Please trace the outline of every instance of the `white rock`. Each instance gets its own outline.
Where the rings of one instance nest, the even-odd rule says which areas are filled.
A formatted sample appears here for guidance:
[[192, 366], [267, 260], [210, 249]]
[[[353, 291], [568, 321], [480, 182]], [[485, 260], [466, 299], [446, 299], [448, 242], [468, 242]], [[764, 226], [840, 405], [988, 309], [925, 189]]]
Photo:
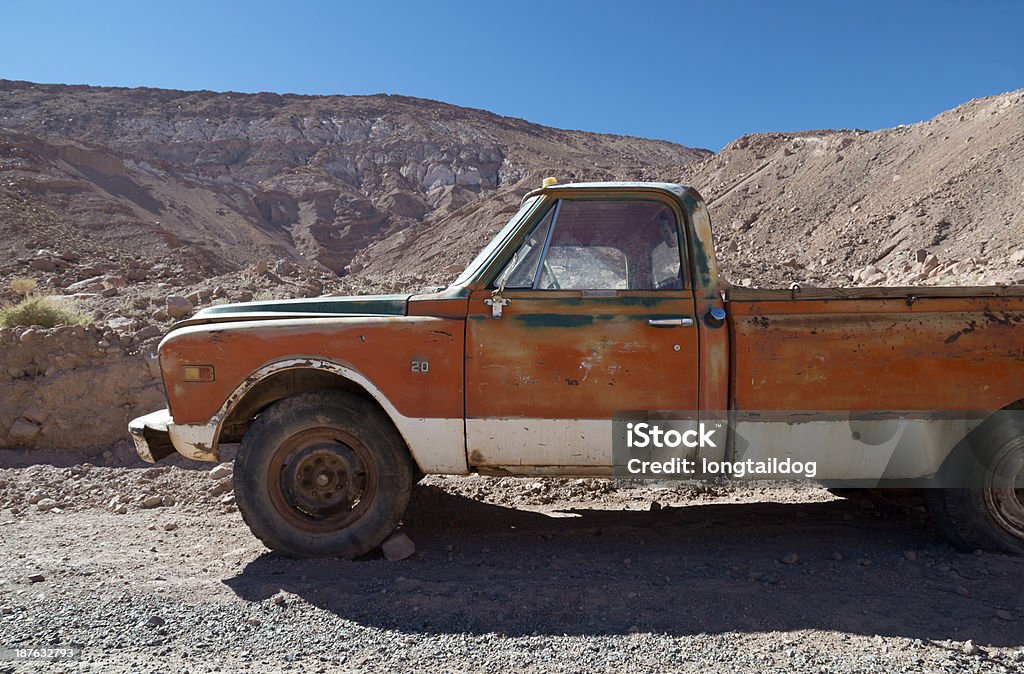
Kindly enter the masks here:
[[44, 498], [36, 504], [37, 509], [41, 511], [47, 511], [53, 509], [57, 506], [57, 501], [51, 498]]
[[231, 476], [233, 472], [233, 468], [231, 463], [223, 463], [216, 466], [210, 471], [209, 476], [211, 479], [218, 480]]

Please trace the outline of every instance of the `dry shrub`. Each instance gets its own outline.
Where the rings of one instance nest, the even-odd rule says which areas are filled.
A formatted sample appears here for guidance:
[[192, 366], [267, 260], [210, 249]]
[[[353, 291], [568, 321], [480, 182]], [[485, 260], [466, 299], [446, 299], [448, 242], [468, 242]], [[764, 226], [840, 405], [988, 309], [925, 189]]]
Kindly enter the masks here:
[[11, 290], [20, 295], [27, 296], [36, 289], [37, 285], [36, 279], [24, 277], [26, 278], [14, 278], [9, 283]]
[[85, 325], [88, 321], [87, 317], [61, 300], [43, 296], [29, 296], [14, 305], [0, 309], [0, 327], [8, 328], [22, 326], [41, 326], [45, 328], [51, 328], [60, 325]]

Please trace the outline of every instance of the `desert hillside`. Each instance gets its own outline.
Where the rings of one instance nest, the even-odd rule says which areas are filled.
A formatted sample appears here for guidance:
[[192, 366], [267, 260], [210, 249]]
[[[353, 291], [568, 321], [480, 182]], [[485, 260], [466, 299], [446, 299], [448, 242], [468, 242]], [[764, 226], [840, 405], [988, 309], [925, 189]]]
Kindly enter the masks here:
[[[921, 123], [876, 131], [815, 131], [746, 135], [698, 164], [673, 175], [698, 187], [710, 204], [721, 258], [732, 280], [764, 285], [804, 280], [815, 285], [846, 285], [865, 282], [880, 285], [1024, 283], [1021, 263], [1024, 259], [1024, 90], [968, 102]], [[868, 277], [853, 278], [872, 264]]]
[[1024, 283], [1024, 91], [975, 100], [918, 124], [876, 131], [807, 131], [743, 136], [716, 154], [661, 141], [562, 130], [432, 101], [393, 96], [329, 97], [102, 88], [0, 81], [0, 304], [13, 304], [27, 294], [64, 297], [79, 314], [79, 324], [43, 330], [29, 325], [0, 329], [0, 447], [102, 447], [124, 438], [126, 419], [162, 406], [161, 382], [151, 353], [172, 322], [207, 304], [260, 298], [414, 289], [449, 282], [545, 175], [562, 180], [679, 180], [696, 186], [709, 201], [724, 275], [734, 283], [754, 286]]
[[[5, 212], [0, 218], [6, 249], [3, 264], [36, 248], [37, 240], [130, 264], [132, 259], [158, 260], [181, 266], [185, 274], [209, 275], [237, 270], [263, 259], [315, 263], [341, 276], [357, 253], [385, 238], [408, 231], [429, 230], [437, 221], [452, 220], [475, 241], [478, 233], [492, 231], [476, 208], [460, 210], [469, 203], [517, 195], [551, 172], [568, 179], [605, 179], [673, 174], [710, 153], [665, 142], [553, 129], [477, 110], [400, 96], [330, 97], [77, 87], [0, 81], [0, 134]], [[33, 222], [32, 233], [21, 225], [26, 219]]]

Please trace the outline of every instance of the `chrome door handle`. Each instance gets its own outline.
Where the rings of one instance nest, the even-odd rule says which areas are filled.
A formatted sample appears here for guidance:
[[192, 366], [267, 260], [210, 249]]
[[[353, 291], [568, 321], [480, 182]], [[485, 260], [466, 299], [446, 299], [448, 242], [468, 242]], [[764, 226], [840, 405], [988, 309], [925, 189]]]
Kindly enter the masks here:
[[678, 318], [652, 319], [647, 320], [648, 325], [661, 328], [682, 327], [690, 327], [694, 325], [694, 319], [690, 317], [682, 317]]

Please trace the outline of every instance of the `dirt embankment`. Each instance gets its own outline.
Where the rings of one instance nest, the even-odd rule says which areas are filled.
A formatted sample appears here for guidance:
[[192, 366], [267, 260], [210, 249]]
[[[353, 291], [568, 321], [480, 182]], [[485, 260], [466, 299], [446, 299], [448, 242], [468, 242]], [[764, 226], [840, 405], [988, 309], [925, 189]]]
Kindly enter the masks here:
[[0, 447], [69, 448], [103, 448], [125, 437], [128, 419], [165, 406], [162, 386], [155, 361], [133, 348], [132, 338], [110, 330], [105, 331], [95, 327], [67, 326], [47, 330], [27, 328], [0, 329], [0, 437]]

